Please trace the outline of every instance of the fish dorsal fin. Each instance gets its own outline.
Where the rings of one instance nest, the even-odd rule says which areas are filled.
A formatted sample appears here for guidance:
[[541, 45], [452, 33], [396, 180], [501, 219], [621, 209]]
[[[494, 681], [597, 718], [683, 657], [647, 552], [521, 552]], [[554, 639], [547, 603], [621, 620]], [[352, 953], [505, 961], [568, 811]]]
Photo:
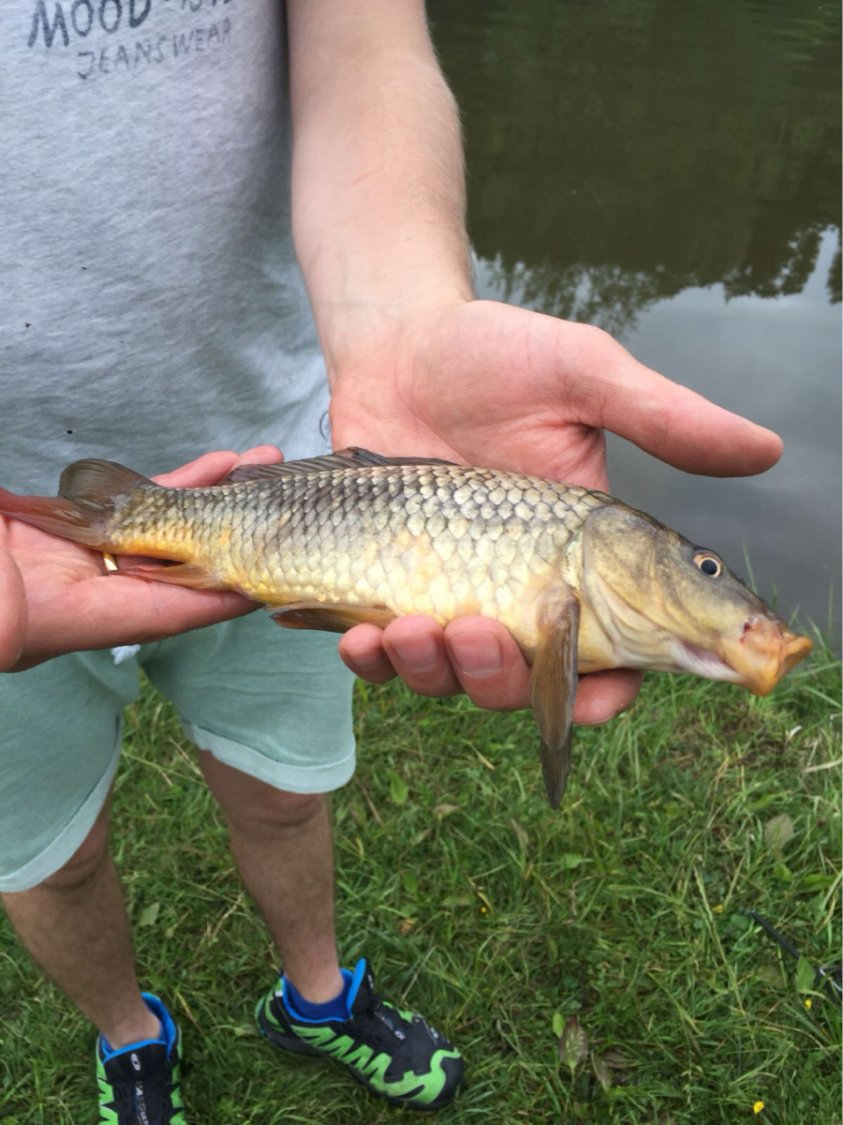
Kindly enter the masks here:
[[251, 480], [266, 479], [272, 480], [293, 475], [307, 474], [353, 468], [399, 465], [450, 465], [455, 463], [440, 459], [415, 457], [389, 457], [356, 447], [350, 447], [325, 456], [296, 460], [279, 464], [263, 465], [244, 465], [236, 468], [220, 483], [234, 483]]
[[571, 764], [572, 718], [577, 686], [577, 645], [580, 611], [579, 601], [571, 588], [562, 581], [548, 588], [540, 602], [538, 616], [539, 641], [533, 663], [531, 683], [531, 700], [541, 739], [541, 759], [544, 782], [551, 807], [557, 808], [564, 793]]
[[160, 487], [148, 478], [116, 462], [97, 459], [85, 459], [74, 462], [65, 468], [60, 477], [59, 496], [85, 503], [92, 503], [100, 507], [105, 504], [110, 505], [116, 497], [143, 487], [154, 488]]
[[333, 456], [348, 458], [356, 465], [453, 465], [457, 463], [445, 459], [414, 456], [393, 457], [380, 454], [358, 447], [349, 447], [337, 452]]

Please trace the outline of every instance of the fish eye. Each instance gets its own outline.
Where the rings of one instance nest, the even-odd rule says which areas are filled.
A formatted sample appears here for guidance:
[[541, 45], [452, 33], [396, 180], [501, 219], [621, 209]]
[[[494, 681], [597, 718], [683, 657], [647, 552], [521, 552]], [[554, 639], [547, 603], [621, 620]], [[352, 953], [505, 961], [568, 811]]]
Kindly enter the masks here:
[[716, 578], [723, 572], [723, 565], [721, 561], [718, 557], [707, 551], [697, 551], [693, 557], [693, 562], [701, 572], [710, 577]]

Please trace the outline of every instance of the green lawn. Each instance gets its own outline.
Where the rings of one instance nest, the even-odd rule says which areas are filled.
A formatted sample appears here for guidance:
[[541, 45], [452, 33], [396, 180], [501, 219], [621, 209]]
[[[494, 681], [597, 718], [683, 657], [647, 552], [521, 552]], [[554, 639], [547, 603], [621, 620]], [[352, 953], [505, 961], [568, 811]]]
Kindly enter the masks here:
[[[395, 687], [358, 690], [360, 765], [355, 781], [335, 800], [341, 949], [347, 965], [365, 952], [385, 995], [423, 1011], [458, 1042], [467, 1058], [467, 1083], [456, 1107], [439, 1115], [450, 1123], [639, 1122], [643, 1123], [840, 1122], [839, 1007], [823, 992], [809, 992], [811, 972], [777, 948], [741, 911], [752, 908], [767, 916], [815, 966], [839, 961], [840, 664], [822, 650], [766, 699], [684, 677], [650, 676], [634, 708], [604, 729], [577, 732], [575, 768], [561, 812], [552, 813], [544, 799], [531, 717], [479, 713], [463, 700], [429, 701]], [[256, 1034], [250, 1013], [273, 976], [274, 954], [231, 868], [223, 829], [168, 707], [149, 690], [130, 717], [124, 767], [117, 787], [115, 847], [134, 921], [143, 984], [165, 997], [183, 1027], [187, 1060], [184, 1088], [192, 1125], [368, 1124], [409, 1119], [322, 1064], [278, 1058]], [[95, 1119], [91, 1031], [25, 960], [4, 922], [0, 926], [0, 1119], [7, 1125], [85, 1125]]]

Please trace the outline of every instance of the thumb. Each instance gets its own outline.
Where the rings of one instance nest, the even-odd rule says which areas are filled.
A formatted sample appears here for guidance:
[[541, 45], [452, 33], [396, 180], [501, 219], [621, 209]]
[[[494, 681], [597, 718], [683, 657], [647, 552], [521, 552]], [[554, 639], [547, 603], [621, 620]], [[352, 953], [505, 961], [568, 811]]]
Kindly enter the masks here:
[[701, 395], [670, 380], [636, 361], [631, 354], [603, 331], [586, 326], [576, 362], [562, 378], [564, 393], [584, 424], [606, 429], [628, 440], [646, 452], [684, 471], [715, 476], [750, 475], [768, 470], [781, 457], [782, 441], [777, 434], [713, 403]]
[[276, 446], [262, 445], [252, 448], [239, 455], [231, 451], [215, 451], [206, 453], [194, 460], [172, 471], [154, 476], [155, 482], [169, 487], [189, 488], [209, 486], [217, 483], [237, 466], [248, 464], [270, 464], [284, 460]]

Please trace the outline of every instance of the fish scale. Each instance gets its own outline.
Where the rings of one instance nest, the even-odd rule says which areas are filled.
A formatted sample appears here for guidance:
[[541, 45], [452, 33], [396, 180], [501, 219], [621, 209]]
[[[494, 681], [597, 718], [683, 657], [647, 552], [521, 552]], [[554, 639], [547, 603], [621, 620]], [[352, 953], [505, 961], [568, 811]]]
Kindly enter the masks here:
[[[233, 483], [200, 490], [157, 489], [117, 505], [110, 535], [117, 545], [136, 552], [145, 539], [167, 558], [187, 558], [211, 571], [220, 581], [272, 606], [312, 599], [321, 604], [381, 605], [399, 614], [425, 613], [443, 622], [460, 613], [473, 612], [496, 616], [508, 615], [520, 596], [503, 583], [532, 583], [556, 562], [591, 510], [609, 498], [582, 488], [560, 485], [536, 489], [531, 478], [446, 466], [401, 466], [396, 469], [370, 467]], [[541, 501], [544, 510], [540, 516], [533, 508]]]

